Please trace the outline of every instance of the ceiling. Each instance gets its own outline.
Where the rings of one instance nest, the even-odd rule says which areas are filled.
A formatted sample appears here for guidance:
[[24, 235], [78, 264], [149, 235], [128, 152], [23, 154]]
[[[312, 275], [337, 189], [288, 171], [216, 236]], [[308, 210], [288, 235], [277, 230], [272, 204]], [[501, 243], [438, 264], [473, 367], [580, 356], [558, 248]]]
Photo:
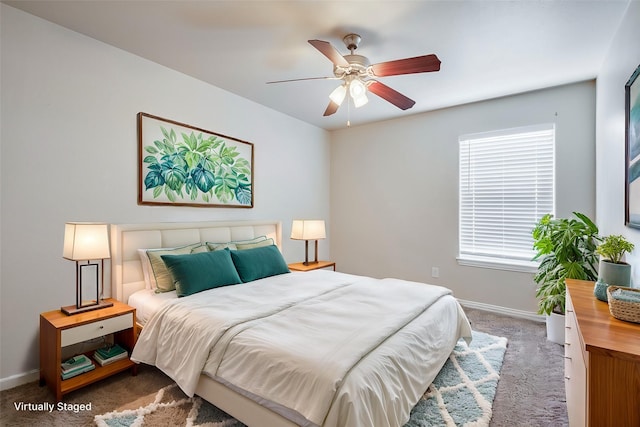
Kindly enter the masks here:
[[[7, 4], [198, 79], [306, 122], [328, 130], [344, 128], [349, 119], [352, 126], [487, 99], [595, 78], [603, 63], [607, 51], [630, 0], [543, 0], [499, 1], [477, 0], [438, 1], [398, 0], [374, 1], [327, 1], [215, 0], [132, 1], [97, 0], [91, 1], [14, 1], [2, 0]], [[344, 103], [334, 116], [323, 117], [329, 94], [339, 83], [335, 80], [311, 80], [266, 85], [266, 81], [333, 76], [333, 67], [330, 61], [306, 41], [313, 38], [328, 41], [343, 54], [349, 53], [342, 41], [342, 36], [353, 32], [361, 35], [362, 41], [356, 53], [368, 57], [374, 63], [434, 53], [443, 61], [439, 72], [383, 77], [380, 81], [416, 101], [414, 108], [403, 111], [371, 93], [369, 103], [357, 109]]]

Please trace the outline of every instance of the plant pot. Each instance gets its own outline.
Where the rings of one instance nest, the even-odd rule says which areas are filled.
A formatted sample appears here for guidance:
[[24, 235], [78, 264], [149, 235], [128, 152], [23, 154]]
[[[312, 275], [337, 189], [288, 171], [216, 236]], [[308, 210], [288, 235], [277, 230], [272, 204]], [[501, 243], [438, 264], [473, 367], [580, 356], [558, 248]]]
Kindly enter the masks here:
[[546, 322], [547, 340], [552, 342], [563, 345], [565, 341], [565, 315], [553, 312], [546, 318]]
[[607, 302], [606, 290], [608, 286], [614, 285], [624, 287], [629, 287], [631, 282], [631, 265], [626, 263], [613, 263], [602, 259], [599, 264], [599, 269], [598, 280], [595, 285], [594, 290], [594, 294], [599, 300]]

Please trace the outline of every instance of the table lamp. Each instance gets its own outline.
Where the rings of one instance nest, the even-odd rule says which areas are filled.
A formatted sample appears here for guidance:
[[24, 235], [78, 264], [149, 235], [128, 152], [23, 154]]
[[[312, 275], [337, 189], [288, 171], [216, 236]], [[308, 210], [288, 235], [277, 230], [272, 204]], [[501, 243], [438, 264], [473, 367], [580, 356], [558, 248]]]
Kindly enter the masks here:
[[[291, 239], [298, 240], [305, 240], [305, 258], [304, 265], [308, 265], [318, 263], [318, 239], [326, 239], [325, 224], [324, 220], [294, 220], [292, 226]], [[309, 240], [315, 240], [315, 260], [310, 263], [308, 256], [308, 244]]]
[[[68, 315], [70, 315], [112, 306], [113, 303], [103, 301], [104, 279], [104, 258], [110, 258], [108, 231], [108, 225], [101, 223], [74, 222], [65, 224], [63, 258], [76, 262], [76, 305], [61, 307], [61, 311]], [[95, 299], [84, 299], [83, 291], [92, 287], [95, 282]], [[101, 260], [100, 264], [91, 261]]]

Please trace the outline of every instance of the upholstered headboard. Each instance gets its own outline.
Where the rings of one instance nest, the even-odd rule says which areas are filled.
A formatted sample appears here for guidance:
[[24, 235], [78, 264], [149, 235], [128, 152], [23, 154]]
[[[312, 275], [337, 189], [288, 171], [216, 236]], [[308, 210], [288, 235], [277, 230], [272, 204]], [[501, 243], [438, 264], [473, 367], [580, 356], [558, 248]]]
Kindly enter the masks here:
[[111, 224], [111, 297], [126, 303], [131, 294], [145, 287], [144, 277], [139, 256], [138, 249], [145, 249], [175, 247], [198, 242], [212, 242], [221, 243], [233, 241], [247, 240], [264, 235], [273, 239], [281, 250], [281, 223], [277, 221], [223, 221], [217, 222], [154, 223], [128, 224]]

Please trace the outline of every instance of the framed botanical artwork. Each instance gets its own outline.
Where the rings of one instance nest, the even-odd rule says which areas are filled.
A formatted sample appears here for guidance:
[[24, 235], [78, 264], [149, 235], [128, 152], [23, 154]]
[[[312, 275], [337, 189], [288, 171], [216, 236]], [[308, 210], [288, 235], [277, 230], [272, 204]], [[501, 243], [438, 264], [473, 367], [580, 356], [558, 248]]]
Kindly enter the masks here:
[[253, 188], [253, 167], [254, 161], [253, 144], [248, 142], [171, 120], [140, 112], [138, 116], [138, 205], [163, 205], [209, 207], [252, 208], [254, 199]]
[[640, 64], [633, 73], [625, 86], [625, 128], [626, 140], [625, 147], [626, 151], [625, 208], [625, 222], [628, 227], [640, 228], [640, 114], [640, 68]]

